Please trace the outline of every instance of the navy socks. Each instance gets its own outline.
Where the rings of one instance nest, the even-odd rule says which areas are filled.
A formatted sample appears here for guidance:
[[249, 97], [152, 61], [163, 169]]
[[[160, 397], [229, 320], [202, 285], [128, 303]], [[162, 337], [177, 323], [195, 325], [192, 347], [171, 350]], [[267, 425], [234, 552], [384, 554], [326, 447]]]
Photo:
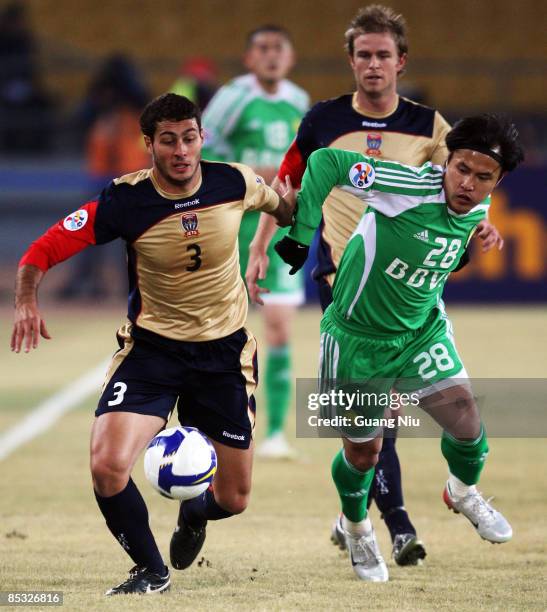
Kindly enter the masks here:
[[396, 438], [385, 437], [379, 459], [369, 497], [374, 499], [390, 532], [392, 542], [397, 534], [408, 533], [416, 534], [416, 530], [412, 524], [404, 507], [400, 465], [395, 444]]
[[149, 517], [145, 502], [131, 478], [125, 489], [114, 496], [108, 497], [102, 497], [95, 492], [95, 496], [100, 509], [106, 521], [108, 528], [137, 566], [143, 567], [162, 576], [165, 574], [165, 566], [149, 525]]
[[200, 529], [205, 525], [208, 520], [218, 520], [230, 517], [232, 513], [227, 511], [218, 505], [214, 497], [213, 491], [209, 488], [202, 494], [195, 498], [183, 502], [180, 511], [185, 522], [191, 527], [195, 529]]

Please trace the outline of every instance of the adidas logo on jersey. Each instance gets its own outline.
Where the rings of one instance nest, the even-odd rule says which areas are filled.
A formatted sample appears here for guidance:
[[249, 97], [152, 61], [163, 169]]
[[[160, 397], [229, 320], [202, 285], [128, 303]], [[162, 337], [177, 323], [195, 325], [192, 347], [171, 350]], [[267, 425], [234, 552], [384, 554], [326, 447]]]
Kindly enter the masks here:
[[413, 235], [413, 237], [419, 240], [424, 241], [428, 241], [428, 230], [426, 229]]

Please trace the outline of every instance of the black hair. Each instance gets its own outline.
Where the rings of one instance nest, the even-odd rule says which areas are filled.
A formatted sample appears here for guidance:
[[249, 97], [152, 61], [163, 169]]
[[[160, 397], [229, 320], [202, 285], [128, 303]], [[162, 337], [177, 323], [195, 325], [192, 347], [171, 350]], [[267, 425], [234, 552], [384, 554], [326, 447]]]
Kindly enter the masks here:
[[199, 109], [192, 101], [185, 97], [172, 93], [166, 93], [152, 100], [144, 109], [140, 117], [140, 125], [142, 133], [153, 140], [157, 124], [162, 121], [180, 121], [195, 118], [199, 129], [201, 129], [201, 113]]
[[253, 45], [254, 39], [258, 34], [267, 33], [276, 33], [281, 35], [292, 45], [293, 43], [292, 38], [289, 32], [284, 27], [274, 24], [265, 24], [254, 29], [248, 33], [246, 39], [245, 48], [248, 49]]
[[459, 149], [468, 149], [475, 150], [490, 156], [499, 162], [503, 172], [509, 172], [515, 169], [524, 159], [524, 153], [520, 143], [518, 130], [509, 117], [505, 115], [485, 113], [480, 115], [464, 118], [456, 122], [453, 128], [446, 136], [446, 144], [450, 154]]

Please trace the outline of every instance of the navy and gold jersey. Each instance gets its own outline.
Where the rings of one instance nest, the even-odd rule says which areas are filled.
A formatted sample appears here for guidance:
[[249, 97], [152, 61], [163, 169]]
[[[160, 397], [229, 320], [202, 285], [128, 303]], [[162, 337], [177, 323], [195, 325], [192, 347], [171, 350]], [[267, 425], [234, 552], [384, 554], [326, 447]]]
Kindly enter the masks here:
[[171, 339], [189, 341], [205, 341], [225, 337], [244, 326], [247, 314], [247, 297], [244, 283], [239, 273], [237, 238], [242, 215], [247, 210], [274, 211], [279, 203], [279, 197], [249, 167], [239, 164], [201, 162], [202, 181], [193, 191], [174, 195], [162, 191], [155, 180], [152, 170], [144, 170], [115, 179], [95, 200], [89, 202], [51, 228], [28, 249], [20, 263], [34, 265], [44, 271], [92, 244], [103, 244], [120, 237], [127, 243], [129, 283], [128, 318], [134, 325]]
[[[442, 164], [448, 155], [444, 138], [451, 127], [437, 111], [399, 96], [395, 107], [383, 115], [367, 113], [358, 107], [355, 93], [320, 102], [313, 106], [303, 119], [296, 137], [282, 162], [278, 175], [281, 181], [288, 173], [294, 185], [299, 185], [305, 170], [308, 158], [316, 149], [328, 147], [358, 152], [377, 159], [392, 160], [412, 166], [420, 166], [429, 160], [434, 164]], [[325, 276], [331, 285], [345, 246], [365, 211], [366, 205], [359, 199], [335, 187], [326, 199], [324, 205], [318, 256], [318, 267], [313, 275], [317, 278]]]

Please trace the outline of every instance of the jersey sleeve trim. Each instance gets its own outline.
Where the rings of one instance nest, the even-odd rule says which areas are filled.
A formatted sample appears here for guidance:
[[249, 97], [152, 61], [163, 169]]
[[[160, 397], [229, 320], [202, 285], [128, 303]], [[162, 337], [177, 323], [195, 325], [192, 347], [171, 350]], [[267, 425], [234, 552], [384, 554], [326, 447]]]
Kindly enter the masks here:
[[284, 182], [287, 175], [289, 175], [292, 184], [295, 188], [300, 187], [302, 178], [306, 168], [306, 163], [301, 153], [297, 143], [296, 138], [291, 144], [282, 161], [277, 174], [278, 179], [282, 182]]
[[[44, 272], [59, 263], [71, 257], [92, 244], [96, 244], [94, 225], [98, 202], [92, 201], [85, 204], [79, 209], [48, 229], [46, 233], [33, 242], [24, 254], [19, 263], [19, 267], [26, 265], [34, 265]], [[80, 228], [77, 223], [81, 223]]]

